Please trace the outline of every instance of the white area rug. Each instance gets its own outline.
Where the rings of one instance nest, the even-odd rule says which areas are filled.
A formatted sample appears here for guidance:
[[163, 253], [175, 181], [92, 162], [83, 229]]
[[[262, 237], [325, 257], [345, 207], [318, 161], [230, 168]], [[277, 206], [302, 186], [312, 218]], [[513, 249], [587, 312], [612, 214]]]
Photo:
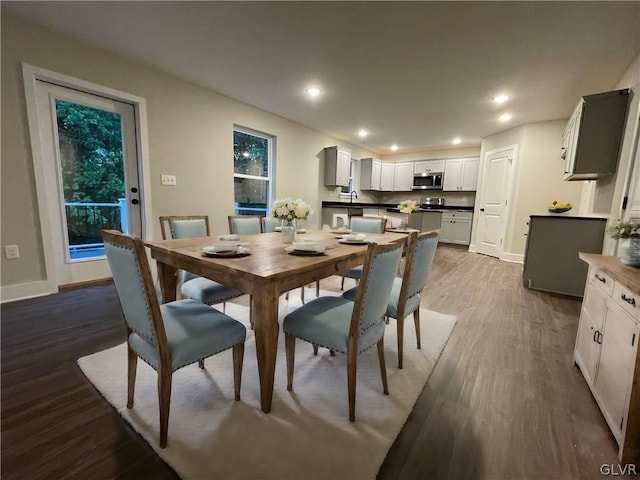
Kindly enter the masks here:
[[[138, 362], [134, 409], [126, 409], [126, 343], [79, 359], [78, 364], [86, 376], [106, 399], [183, 479], [298, 479], [311, 478], [371, 479], [375, 477], [388, 451], [406, 420], [445, 345], [456, 322], [457, 317], [421, 310], [422, 349], [417, 351], [412, 316], [405, 323], [404, 370], [397, 369], [396, 324], [393, 319], [386, 330], [385, 346], [390, 396], [383, 395], [376, 348], [370, 349], [359, 357], [356, 400], [356, 422], [349, 422], [346, 373], [346, 356], [341, 354], [331, 357], [325, 348], [314, 357], [311, 345], [300, 340], [296, 341], [296, 360], [292, 392], [287, 392], [284, 335], [280, 334], [271, 414], [265, 414], [260, 410], [258, 377], [253, 330], [248, 329], [242, 380], [241, 401], [235, 403], [233, 396], [232, 356], [230, 350], [206, 359], [206, 370], [200, 370], [196, 363], [174, 372], [167, 449], [158, 448], [159, 428], [156, 372], [142, 361]], [[248, 325], [248, 307], [227, 303], [227, 313]], [[298, 290], [291, 293], [290, 302], [281, 299], [281, 318], [300, 304]], [[315, 298], [315, 289], [307, 289], [307, 300]], [[336, 293], [320, 292], [329, 296]]]

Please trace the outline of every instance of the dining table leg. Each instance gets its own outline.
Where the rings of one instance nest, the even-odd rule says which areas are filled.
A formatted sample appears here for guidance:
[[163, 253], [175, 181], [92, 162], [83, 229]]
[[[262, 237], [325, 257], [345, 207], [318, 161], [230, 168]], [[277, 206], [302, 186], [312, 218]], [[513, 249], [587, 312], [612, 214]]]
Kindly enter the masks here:
[[260, 392], [261, 408], [264, 413], [269, 413], [271, 409], [273, 393], [279, 327], [278, 322], [279, 289], [273, 284], [262, 285], [258, 291], [252, 294], [252, 301], [251, 314], [254, 326], [256, 345], [256, 349], [260, 386]]
[[177, 268], [159, 261], [157, 261], [157, 268], [160, 285], [160, 289], [162, 296], [162, 303], [166, 303], [177, 300], [176, 299], [177, 274], [176, 276]]

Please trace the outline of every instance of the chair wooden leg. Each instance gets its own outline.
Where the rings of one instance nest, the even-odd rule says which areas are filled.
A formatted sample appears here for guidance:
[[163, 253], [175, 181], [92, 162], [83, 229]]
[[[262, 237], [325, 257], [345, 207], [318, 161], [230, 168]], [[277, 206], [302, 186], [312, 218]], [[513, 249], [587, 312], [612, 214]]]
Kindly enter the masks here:
[[389, 395], [387, 379], [386, 365], [384, 353], [384, 340], [385, 339], [381, 338], [377, 345], [379, 359], [383, 388], [383, 392], [385, 395]]
[[204, 369], [205, 368], [204, 359], [200, 359], [199, 361], [198, 359], [198, 365], [200, 369]]
[[400, 318], [405, 314], [403, 313], [400, 315], [398, 315], [397, 324], [397, 339], [398, 361], [398, 368], [401, 369], [403, 368], [403, 359], [404, 327], [404, 319]]
[[421, 350], [421, 342], [420, 321], [420, 310], [418, 307], [413, 313], [415, 327], [417, 342], [417, 348]]
[[320, 285], [320, 281], [318, 281], [320, 280], [316, 281], [316, 297], [319, 297]]
[[233, 359], [234, 381], [234, 386], [235, 400], [239, 402], [240, 398], [241, 380], [243, 364], [244, 348], [244, 342], [233, 346]]
[[318, 348], [319, 348], [318, 344], [313, 344], [312, 343], [313, 347], [314, 356], [317, 356], [318, 354]]
[[128, 379], [127, 402], [127, 408], [132, 408], [134, 404], [135, 383], [137, 368], [137, 361], [138, 357], [136, 353], [127, 345], [128, 353], [127, 357], [128, 359]]
[[164, 373], [161, 368], [158, 372], [158, 386], [160, 426], [160, 448], [165, 448], [167, 444], [168, 426], [170, 406], [172, 375], [171, 371]]
[[348, 388], [349, 410], [349, 420], [353, 422], [355, 419], [355, 411], [357, 364], [357, 352], [355, 348], [347, 350], [347, 366]]
[[289, 334], [285, 334], [285, 350], [286, 356], [287, 378], [287, 390], [292, 392], [292, 384], [294, 371], [295, 355], [295, 345], [296, 337]]

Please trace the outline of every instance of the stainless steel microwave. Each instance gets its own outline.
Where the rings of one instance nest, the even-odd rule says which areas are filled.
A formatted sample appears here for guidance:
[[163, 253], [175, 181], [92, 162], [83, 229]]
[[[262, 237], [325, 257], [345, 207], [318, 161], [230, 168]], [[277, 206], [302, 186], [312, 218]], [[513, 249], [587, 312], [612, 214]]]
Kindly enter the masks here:
[[413, 189], [415, 190], [442, 189], [443, 173], [422, 173], [420, 174], [415, 174], [413, 180]]

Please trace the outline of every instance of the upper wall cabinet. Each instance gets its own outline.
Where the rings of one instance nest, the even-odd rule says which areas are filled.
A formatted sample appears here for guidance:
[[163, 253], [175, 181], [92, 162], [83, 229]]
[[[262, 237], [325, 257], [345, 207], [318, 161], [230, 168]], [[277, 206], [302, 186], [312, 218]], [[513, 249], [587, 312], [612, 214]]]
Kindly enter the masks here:
[[374, 158], [364, 158], [360, 160], [360, 190], [371, 190], [378, 191], [380, 190], [381, 170], [381, 161]]
[[445, 164], [445, 160], [426, 160], [422, 161], [418, 161], [414, 162], [414, 174], [440, 173], [444, 172]]
[[477, 188], [479, 161], [479, 157], [469, 157], [471, 158], [447, 159], [445, 163], [443, 185], [443, 191], [475, 191]]
[[561, 156], [565, 161], [564, 180], [590, 180], [615, 173], [626, 119], [630, 93], [630, 89], [625, 89], [586, 96], [581, 99], [568, 122], [564, 135]]
[[351, 152], [341, 147], [334, 146], [324, 148], [325, 160], [325, 167], [324, 182], [326, 186], [349, 186], [350, 171], [351, 165]]
[[385, 191], [394, 191], [395, 163], [383, 162], [381, 164], [381, 169], [380, 190]]
[[414, 162], [406, 162], [402, 163], [395, 163], [394, 184], [393, 191], [412, 191], [413, 183]]

